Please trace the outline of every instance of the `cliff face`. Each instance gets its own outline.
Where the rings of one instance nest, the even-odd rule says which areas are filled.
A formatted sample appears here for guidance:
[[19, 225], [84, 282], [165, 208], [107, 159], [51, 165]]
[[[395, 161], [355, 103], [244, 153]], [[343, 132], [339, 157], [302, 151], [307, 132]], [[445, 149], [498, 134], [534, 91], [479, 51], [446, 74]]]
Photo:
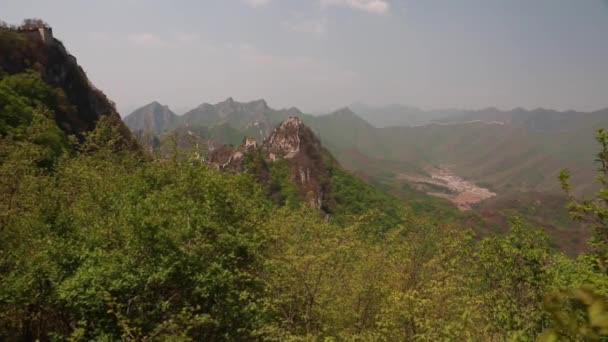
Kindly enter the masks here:
[[268, 177], [268, 167], [273, 163], [286, 162], [289, 168], [289, 179], [296, 187], [304, 200], [308, 201], [312, 207], [319, 209], [325, 209], [329, 186], [330, 173], [328, 165], [335, 162], [333, 158], [310, 129], [302, 123], [298, 117], [290, 117], [274, 129], [270, 135], [259, 147], [254, 139], [247, 139], [239, 146], [223, 146], [213, 151], [210, 155], [209, 162], [217, 166], [221, 170], [230, 170], [240, 172], [246, 171], [246, 160], [249, 155], [252, 159], [254, 154], [261, 157], [256, 166], [255, 174], [261, 182], [271, 181]]
[[84, 132], [91, 131], [101, 116], [108, 116], [133, 148], [135, 143], [128, 129], [122, 122], [112, 102], [99, 90], [92, 85], [82, 68], [78, 64], [76, 58], [68, 53], [63, 44], [52, 36], [51, 28], [17, 29], [0, 28], [0, 69], [3, 73], [16, 74], [31, 70], [39, 72], [43, 80], [52, 87], [61, 89], [73, 107], [57, 112], [55, 118], [58, 125], [66, 134], [73, 134], [81, 138]]

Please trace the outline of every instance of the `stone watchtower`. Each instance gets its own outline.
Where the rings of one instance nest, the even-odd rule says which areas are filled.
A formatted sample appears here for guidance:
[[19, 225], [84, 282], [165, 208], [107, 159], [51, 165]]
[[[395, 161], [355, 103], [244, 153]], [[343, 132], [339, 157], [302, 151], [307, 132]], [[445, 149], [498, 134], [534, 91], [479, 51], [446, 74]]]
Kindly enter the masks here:
[[48, 27], [40, 27], [36, 30], [38, 30], [41, 40], [47, 45], [49, 45], [53, 43], [53, 37], [52, 28]]
[[38, 26], [36, 27], [28, 27], [18, 28], [17, 31], [26, 36], [28, 39], [41, 41], [45, 45], [49, 45], [53, 44], [54, 40], [53, 34], [52, 32], [52, 28], [44, 26]]

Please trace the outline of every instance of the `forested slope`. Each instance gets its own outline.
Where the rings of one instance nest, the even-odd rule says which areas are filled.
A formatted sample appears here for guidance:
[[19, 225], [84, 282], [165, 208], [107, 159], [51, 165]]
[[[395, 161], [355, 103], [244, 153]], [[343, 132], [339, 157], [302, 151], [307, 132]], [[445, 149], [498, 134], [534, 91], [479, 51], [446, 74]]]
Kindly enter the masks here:
[[[596, 201], [570, 198], [569, 209], [575, 218], [591, 220], [592, 250], [574, 259], [552, 250], [544, 234], [515, 218], [508, 234], [477, 238], [470, 229], [442, 220], [438, 213], [421, 213], [380, 192], [335, 165], [324, 170], [333, 193], [331, 211], [311, 204], [294, 182], [292, 169], [327, 160], [313, 152], [269, 167], [270, 183], [260, 182], [256, 154], [243, 154], [244, 172], [221, 171], [204, 160], [196, 149], [180, 149], [174, 139], [160, 144], [158, 155], [144, 156], [110, 114], [92, 118], [62, 94], [62, 88], [45, 79], [40, 70], [2, 74], [0, 81], [0, 285], [0, 340], [70, 340], [74, 341], [143, 340], [213, 341], [248, 340], [291, 341], [313, 340], [426, 341], [449, 340], [596, 340], [608, 333], [606, 302], [608, 287], [605, 190]], [[291, 154], [294, 140], [307, 137], [313, 144], [303, 150], [324, 151], [309, 131], [293, 136], [288, 128], [267, 146], [269, 153]], [[56, 117], [63, 100], [75, 107], [73, 115], [93, 129], [74, 132], [65, 129]], [[608, 160], [608, 135], [599, 131], [600, 160]], [[298, 200], [277, 200], [268, 193], [277, 184], [285, 197]], [[568, 172], [561, 172], [562, 186], [569, 191]], [[604, 163], [602, 177], [608, 173]]]

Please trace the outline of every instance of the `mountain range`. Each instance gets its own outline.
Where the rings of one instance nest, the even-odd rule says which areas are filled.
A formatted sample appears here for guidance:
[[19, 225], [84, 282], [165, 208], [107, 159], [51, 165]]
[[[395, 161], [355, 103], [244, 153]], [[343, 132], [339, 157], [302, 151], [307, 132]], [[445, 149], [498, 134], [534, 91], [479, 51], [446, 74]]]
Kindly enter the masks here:
[[[21, 26], [8, 26], [0, 21], [0, 297], [0, 341], [109, 340], [225, 341], [334, 340], [432, 341], [441, 340], [557, 340], [565, 335], [575, 340], [596, 340], [605, 333], [607, 273], [601, 262], [606, 255], [605, 183], [595, 201], [553, 194], [554, 168], [569, 166], [575, 178], [584, 172], [584, 159], [593, 154], [591, 131], [606, 124], [607, 111], [588, 113], [487, 109], [426, 120], [415, 115], [405, 119], [414, 124], [380, 127], [345, 107], [323, 116], [307, 115], [294, 108], [275, 110], [263, 100], [240, 103], [231, 98], [216, 104], [203, 104], [179, 116], [167, 106], [154, 101], [121, 120], [112, 102], [93, 86], [78, 63], [53, 36], [50, 27], [39, 19], [26, 19]], [[599, 131], [601, 171], [608, 170], [608, 134]], [[589, 220], [592, 224], [572, 223], [570, 215]], [[594, 236], [588, 251], [583, 244]]]
[[589, 194], [594, 191], [593, 184], [586, 182], [594, 172], [594, 167], [583, 163], [593, 159], [594, 144], [593, 135], [595, 129], [608, 123], [608, 110], [586, 113], [553, 111], [544, 109], [503, 111], [491, 108], [475, 111], [452, 113], [448, 116], [420, 126], [396, 126], [377, 128], [349, 108], [344, 108], [328, 114], [316, 116], [305, 114], [295, 108], [277, 110], [270, 108], [264, 100], [241, 103], [230, 98], [215, 105], [203, 104], [181, 116], [171, 115], [167, 119], [165, 110], [151, 110], [146, 108], [165, 108], [153, 103], [127, 116], [124, 120], [133, 131], [144, 130], [160, 132], [182, 127], [205, 127], [212, 132], [220, 129], [227, 132], [216, 143], [239, 143], [246, 135], [260, 141], [267, 137], [274, 126], [291, 116], [297, 116], [313, 130], [341, 163], [353, 171], [380, 181], [388, 181], [401, 175], [431, 177], [429, 169], [447, 167], [459, 176], [483, 185], [499, 193], [524, 191], [559, 192], [557, 173], [562, 168], [570, 168], [575, 182], [581, 185], [580, 192]]
[[383, 106], [373, 106], [360, 102], [356, 102], [348, 107], [358, 114], [364, 119], [374, 126], [379, 128], [397, 126], [417, 126], [431, 123], [438, 120], [460, 115], [464, 113], [464, 111], [452, 109], [438, 110], [425, 110], [415, 107], [398, 104], [394, 104]]

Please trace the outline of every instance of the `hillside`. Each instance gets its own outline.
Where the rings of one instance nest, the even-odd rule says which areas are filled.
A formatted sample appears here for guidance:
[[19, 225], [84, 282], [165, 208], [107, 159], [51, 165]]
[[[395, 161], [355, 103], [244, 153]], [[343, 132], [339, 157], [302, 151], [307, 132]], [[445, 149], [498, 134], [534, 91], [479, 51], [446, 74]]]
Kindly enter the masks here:
[[[541, 226], [558, 241], [558, 245], [571, 253], [584, 247], [583, 243], [571, 244], [562, 234], [570, 225], [568, 220], [553, 220], [549, 211], [527, 212], [527, 194], [542, 194], [540, 198], [562, 198], [545, 203], [564, 203], [565, 199], [558, 182], [559, 169], [570, 168], [577, 194], [591, 195], [597, 189], [593, 181], [594, 169], [587, 161], [593, 159], [594, 142], [593, 133], [606, 119], [605, 111], [590, 113], [557, 112], [544, 110], [534, 111], [517, 110], [503, 111], [491, 108], [473, 112], [454, 112], [448, 117], [422, 126], [376, 128], [347, 107], [322, 116], [304, 115], [298, 109], [273, 110], [263, 100], [243, 104], [231, 99], [217, 105], [204, 105], [190, 112], [188, 121], [209, 124], [209, 126], [197, 126], [183, 122], [177, 124], [178, 131], [191, 132], [212, 149], [225, 144], [239, 145], [245, 137], [253, 137], [259, 144], [270, 135], [267, 125], [276, 125], [292, 113], [298, 116], [315, 134], [341, 165], [368, 183], [389, 192], [425, 212], [440, 211], [455, 220], [466, 223], [468, 215], [449, 212], [456, 209], [471, 210], [482, 218], [485, 228], [479, 232], [503, 230], [508, 226], [508, 218], [518, 212]], [[560, 216], [568, 215], [562, 205], [551, 205], [552, 210]]]
[[225, 145], [211, 150], [208, 161], [219, 170], [250, 173], [266, 190], [268, 195], [275, 203], [292, 207], [304, 204], [324, 212], [327, 218], [340, 223], [350, 222], [352, 218], [374, 209], [382, 209], [384, 223], [378, 225], [379, 229], [386, 229], [389, 224], [394, 224], [399, 221], [398, 216], [399, 209], [402, 205], [394, 198], [364, 183], [342, 168], [336, 160], [315, 135], [298, 117], [291, 117], [278, 125], [260, 145], [252, 138], [246, 138], [239, 146]]
[[[458, 211], [445, 199], [433, 197], [414, 187], [419, 186], [450, 196], [438, 183], [456, 181], [478, 190], [443, 166], [431, 182], [401, 181], [409, 177], [425, 178], [436, 158], [461, 158], [467, 166], [466, 154], [482, 149], [515, 159], [550, 153], [540, 145], [515, 124], [460, 123], [404, 128], [376, 129], [347, 108], [323, 117], [304, 116], [297, 109], [273, 110], [263, 101], [239, 103], [231, 99], [216, 105], [206, 105], [182, 117], [174, 117], [167, 107], [153, 103], [129, 118], [147, 153], [133, 140], [107, 98], [90, 83], [81, 69], [40, 20], [26, 20], [20, 28], [0, 28], [2, 69], [0, 77], [0, 341], [413, 341], [599, 340], [606, 335], [608, 281], [606, 183], [602, 177], [603, 193], [594, 200], [554, 197], [534, 192], [491, 197], [479, 204], [466, 204], [476, 211]], [[559, 240], [553, 241], [529, 224], [555, 226], [569, 219], [553, 209], [567, 204], [573, 216], [582, 219], [576, 231], [546, 230]], [[608, 133], [600, 131], [595, 135], [602, 174], [608, 174]], [[366, 183], [343, 168], [340, 160], [351, 161], [350, 167], [368, 170]], [[555, 250], [555, 243], [574, 256], [590, 235], [593, 248], [575, 258]], [[509, 145], [530, 147], [530, 156], [502, 151]], [[483, 159], [497, 161], [492, 155], [476, 156], [483, 176]], [[566, 171], [560, 177], [565, 189], [572, 190]], [[449, 156], [450, 143], [462, 144]], [[383, 190], [409, 199], [406, 204]]]
[[[41, 22], [15, 28], [0, 27], [0, 75], [23, 75], [28, 72], [32, 79], [40, 77], [47, 86], [56, 90], [57, 99], [51, 104], [50, 99], [46, 99], [54, 113], [53, 117], [60, 129], [67, 135], [75, 135], [81, 139], [84, 133], [93, 130], [97, 121], [103, 117], [107, 117], [119, 130], [132, 149], [136, 147], [129, 131], [123, 123], [112, 102], [99, 90], [91, 84], [82, 68], [78, 64], [76, 58], [68, 53], [61, 41], [53, 37], [52, 30], [47, 24]], [[22, 89], [29, 97], [37, 90], [30, 85], [22, 84], [29, 89]]]
[[[329, 115], [311, 118], [313, 122], [331, 122], [322, 124], [310, 124], [343, 164], [351, 166], [353, 171], [379, 178], [406, 176], [423, 176], [430, 177], [429, 170], [439, 167], [447, 167], [460, 177], [488, 187], [498, 193], [525, 191], [560, 192], [557, 176], [559, 169], [568, 168], [572, 171], [574, 183], [579, 185], [578, 193], [591, 194], [595, 188], [591, 181], [594, 169], [582, 162], [593, 159], [593, 132], [608, 123], [608, 113], [604, 111], [584, 113], [546, 111], [521, 113], [505, 112], [490, 109], [471, 116], [451, 116], [451, 119], [416, 127], [397, 127], [375, 128], [350, 119], [333, 117]], [[360, 163], [361, 159], [375, 160], [375, 163]]]
[[229, 140], [214, 139], [216, 143], [236, 143], [246, 136], [255, 138], [259, 143], [268, 136], [273, 126], [291, 116], [299, 116], [319, 137], [340, 162], [352, 171], [379, 181], [387, 177], [430, 177], [429, 170], [439, 167], [446, 167], [459, 176], [491, 189], [500, 194], [523, 191], [538, 191], [554, 193], [560, 192], [556, 177], [561, 168], [571, 168], [574, 183], [580, 185], [577, 193], [592, 194], [595, 188], [589, 180], [595, 170], [582, 164], [586, 160], [593, 158], [593, 132], [604, 124], [608, 124], [608, 114], [605, 110], [591, 113], [559, 112], [544, 110], [527, 111], [522, 109], [503, 111], [491, 108], [481, 111], [452, 113], [449, 117], [421, 126], [376, 128], [348, 108], [320, 116], [305, 115], [295, 108], [284, 110], [271, 109], [264, 100], [242, 103], [229, 99], [215, 105], [203, 104], [174, 121], [172, 128], [202, 126], [212, 130], [216, 127], [230, 127], [234, 132], [226, 136]]

